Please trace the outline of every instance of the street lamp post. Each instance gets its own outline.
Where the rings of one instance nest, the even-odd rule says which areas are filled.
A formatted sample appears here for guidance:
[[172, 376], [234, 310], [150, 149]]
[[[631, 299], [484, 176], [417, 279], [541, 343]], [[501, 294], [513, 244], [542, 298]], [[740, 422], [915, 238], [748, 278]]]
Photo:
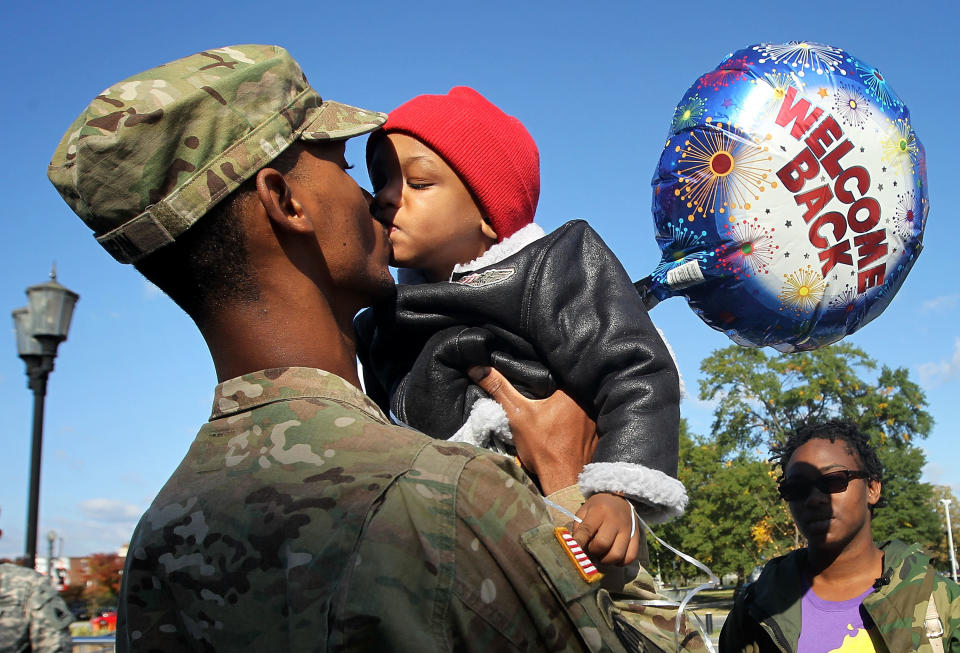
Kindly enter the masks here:
[[951, 565], [951, 575], [955, 583], [957, 580], [957, 566], [952, 535], [952, 531], [950, 513], [950, 509], [951, 499], [940, 499], [940, 503], [944, 505], [946, 519], [948, 543]]
[[54, 569], [54, 545], [58, 534], [52, 530], [47, 534], [49, 547], [48, 552], [48, 575], [51, 585], [55, 585], [56, 581], [56, 577]]
[[35, 567], [37, 543], [37, 525], [44, 405], [48, 375], [54, 368], [54, 362], [59, 344], [66, 339], [73, 311], [79, 295], [56, 282], [56, 267], [51, 270], [50, 281], [27, 288], [28, 306], [14, 310], [12, 314], [16, 331], [18, 354], [25, 362], [29, 388], [34, 394], [33, 424], [25, 556], [31, 569]]

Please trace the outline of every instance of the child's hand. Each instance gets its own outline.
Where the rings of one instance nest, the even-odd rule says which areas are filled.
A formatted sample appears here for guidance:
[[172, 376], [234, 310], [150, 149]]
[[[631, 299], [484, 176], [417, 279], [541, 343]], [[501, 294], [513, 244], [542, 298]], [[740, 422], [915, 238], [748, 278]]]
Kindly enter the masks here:
[[631, 538], [631, 522], [633, 509], [627, 500], [620, 496], [607, 493], [600, 493], [590, 496], [576, 513], [583, 521], [575, 526], [572, 535], [594, 560], [604, 564], [627, 565], [637, 559], [640, 542], [639, 523], [634, 522], [634, 534]]

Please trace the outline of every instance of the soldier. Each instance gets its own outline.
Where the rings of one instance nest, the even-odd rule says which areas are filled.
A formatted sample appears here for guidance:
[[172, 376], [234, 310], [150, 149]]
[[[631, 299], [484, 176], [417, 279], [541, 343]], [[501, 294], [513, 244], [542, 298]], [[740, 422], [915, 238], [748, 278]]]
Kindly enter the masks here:
[[[141, 520], [132, 539], [123, 579], [117, 638], [117, 650], [541, 650], [619, 649], [613, 623], [623, 623], [596, 584], [597, 572], [562, 530], [556, 531], [533, 485], [512, 460], [394, 426], [358, 388], [352, 319], [360, 308], [393, 291], [386, 229], [370, 215], [368, 197], [347, 173], [343, 140], [377, 129], [386, 116], [320, 98], [285, 49], [248, 44], [205, 51], [134, 76], [102, 92], [70, 127], [53, 156], [48, 175], [64, 198], [116, 259], [134, 265], [191, 315], [209, 346], [219, 380], [212, 412], [183, 461]], [[571, 484], [588, 457], [595, 434], [585, 419], [571, 420], [568, 401], [560, 394], [529, 418], [533, 428], [565, 429], [579, 454], [519, 449], [547, 492]], [[481, 383], [521, 418], [530, 409], [492, 371]]]
[[720, 639], [721, 651], [823, 651], [842, 650], [940, 653], [960, 651], [960, 585], [937, 574], [921, 547], [894, 540], [877, 545], [874, 541], [871, 524], [874, 510], [881, 506], [883, 468], [868, 438], [848, 421], [806, 425], [793, 433], [775, 453], [783, 475], [778, 488], [808, 546], [766, 563], [759, 579], [743, 591], [724, 625]]
[[40, 653], [69, 652], [72, 647], [69, 627], [73, 620], [73, 616], [48, 579], [33, 570], [8, 563], [0, 563], [0, 653]]

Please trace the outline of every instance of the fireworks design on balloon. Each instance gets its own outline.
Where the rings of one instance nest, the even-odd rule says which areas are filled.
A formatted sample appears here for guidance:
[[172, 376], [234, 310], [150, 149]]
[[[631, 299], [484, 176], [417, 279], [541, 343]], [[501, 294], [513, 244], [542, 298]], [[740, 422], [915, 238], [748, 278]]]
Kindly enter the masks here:
[[789, 65], [796, 70], [796, 74], [803, 78], [808, 70], [821, 74], [838, 72], [842, 75], [846, 75], [846, 71], [840, 66], [844, 56], [843, 50], [826, 45], [804, 42], [792, 41], [786, 44], [762, 44], [752, 48], [761, 55], [758, 63], [764, 63], [768, 60]]
[[[872, 308], [877, 306], [880, 300], [889, 296], [888, 302], [898, 290], [903, 280], [902, 273], [904, 265], [900, 263], [892, 270], [888, 269], [882, 284], [877, 288]], [[882, 305], [886, 306], [886, 302]]]
[[769, 265], [779, 247], [775, 242], [774, 234], [775, 228], [761, 226], [759, 219], [755, 217], [752, 221], [746, 220], [723, 226], [723, 236], [731, 242], [723, 247], [714, 250], [718, 257], [718, 267], [731, 273], [738, 280], [761, 274], [769, 274]]
[[844, 289], [828, 302], [829, 309], [842, 311], [847, 314], [851, 313], [856, 308], [856, 301], [858, 296], [856, 287], [850, 284], [844, 284]]
[[788, 275], [784, 275], [784, 284], [778, 297], [781, 303], [781, 310], [795, 311], [798, 315], [812, 311], [818, 304], [822, 298], [827, 285], [820, 273], [808, 265]]
[[719, 122], [714, 128], [691, 133], [690, 138], [675, 149], [682, 153], [676, 167], [682, 188], [675, 189], [674, 194], [684, 201], [690, 212], [686, 218], [691, 222], [698, 214], [702, 217], [716, 213], [724, 214], [731, 209], [751, 209], [751, 200], [757, 200], [766, 187], [776, 188], [778, 182], [766, 180], [773, 169], [767, 166], [772, 159], [766, 147], [761, 147], [742, 137], [733, 137]]
[[767, 73], [755, 81], [758, 86], [764, 82], [769, 86], [772, 91], [773, 95], [770, 101], [778, 105], [782, 104], [791, 85], [797, 88], [801, 95], [804, 89], [805, 83], [796, 76], [794, 72], [784, 73], [778, 72], [775, 68], [771, 73]]
[[697, 95], [693, 95], [684, 103], [677, 107], [675, 113], [671, 126], [671, 133], [676, 133], [683, 129], [697, 124], [704, 115], [705, 111], [706, 101]]
[[834, 96], [834, 107], [842, 122], [848, 126], [863, 129], [872, 113], [868, 99], [865, 94], [855, 87], [843, 84], [838, 87]]
[[909, 190], [904, 193], [897, 195], [897, 203], [894, 212], [894, 227], [896, 232], [902, 240], [909, 241], [917, 231], [918, 222], [916, 217], [921, 217], [922, 222], [922, 216], [918, 216], [915, 210], [915, 194], [913, 190]]
[[853, 60], [857, 74], [865, 87], [883, 109], [890, 107], [899, 110], [903, 106], [901, 101], [897, 97], [887, 83], [882, 73], [877, 69], [858, 60]]
[[660, 262], [654, 271], [653, 276], [659, 280], [664, 280], [669, 269], [694, 259], [705, 261], [711, 257], [711, 253], [707, 251], [707, 232], [703, 230], [696, 231], [691, 227], [685, 226], [682, 220], [676, 224], [670, 223], [665, 226], [668, 232], [667, 242], [669, 246], [670, 258]]
[[897, 172], [913, 174], [914, 166], [919, 156], [919, 148], [915, 134], [907, 119], [898, 119], [890, 121], [890, 127], [881, 144], [882, 151], [881, 159]]
[[747, 70], [750, 66], [748, 56], [744, 56], [736, 59], [731, 58], [724, 62], [716, 69], [700, 77], [696, 86], [697, 90], [709, 88], [716, 92], [721, 88], [726, 87], [735, 82], [745, 79], [747, 75]]

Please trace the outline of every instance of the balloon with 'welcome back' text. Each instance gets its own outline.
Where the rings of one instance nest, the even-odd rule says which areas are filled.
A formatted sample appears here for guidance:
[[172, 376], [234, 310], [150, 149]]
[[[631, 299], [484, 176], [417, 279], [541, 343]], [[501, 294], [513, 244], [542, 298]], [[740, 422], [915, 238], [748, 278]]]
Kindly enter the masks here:
[[662, 258], [651, 278], [650, 291], [659, 299], [682, 295], [706, 323], [744, 346], [771, 346], [783, 352], [809, 350], [837, 341], [876, 318], [891, 301], [920, 253], [928, 205], [924, 150], [913, 129], [908, 109], [880, 70], [835, 47], [807, 42], [757, 45], [733, 53], [690, 87], [677, 106], [654, 180], [653, 212]]

